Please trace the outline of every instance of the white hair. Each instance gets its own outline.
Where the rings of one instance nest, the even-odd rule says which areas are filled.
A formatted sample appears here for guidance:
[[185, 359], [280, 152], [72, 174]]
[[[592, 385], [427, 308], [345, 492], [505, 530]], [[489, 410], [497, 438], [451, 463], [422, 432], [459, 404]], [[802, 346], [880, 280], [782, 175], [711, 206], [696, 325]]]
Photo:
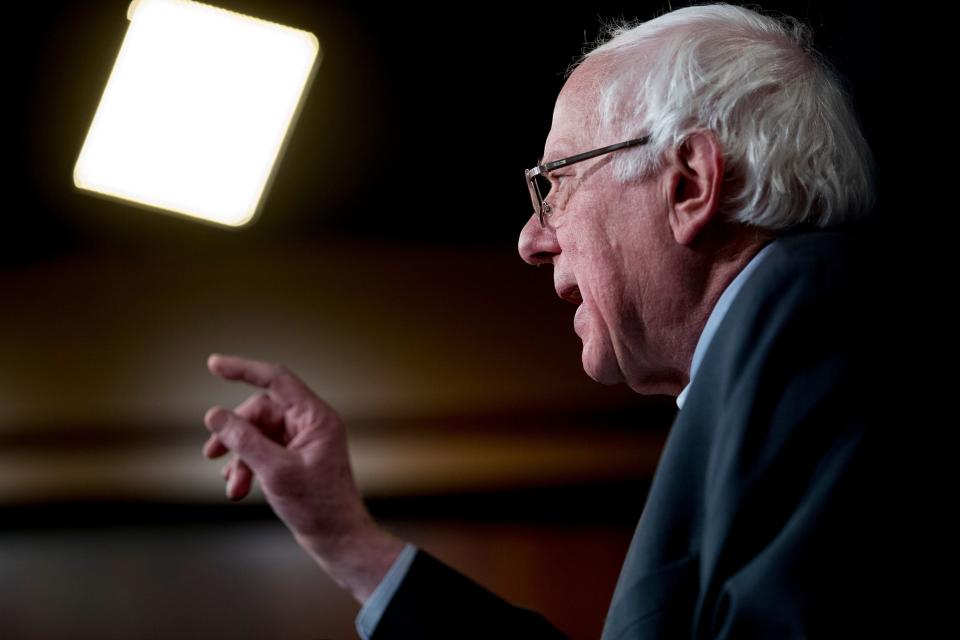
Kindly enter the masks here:
[[667, 150], [678, 148], [691, 133], [702, 128], [713, 132], [721, 144], [725, 165], [719, 213], [727, 219], [778, 231], [802, 224], [826, 227], [855, 221], [868, 214], [874, 200], [872, 156], [847, 97], [831, 69], [809, 45], [809, 30], [792, 19], [777, 20], [744, 8], [722, 4], [682, 8], [641, 24], [611, 28], [608, 41], [586, 54], [582, 60], [601, 57], [609, 72], [599, 83], [599, 127], [618, 141], [650, 134], [650, 144], [617, 154], [613, 168], [621, 183], [646, 177], [662, 168]]

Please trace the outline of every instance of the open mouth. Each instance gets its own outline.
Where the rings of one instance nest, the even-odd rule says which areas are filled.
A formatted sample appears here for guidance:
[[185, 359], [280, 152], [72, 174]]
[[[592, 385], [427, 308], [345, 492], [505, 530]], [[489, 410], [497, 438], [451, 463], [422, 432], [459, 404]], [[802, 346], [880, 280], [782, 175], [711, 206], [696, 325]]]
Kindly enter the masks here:
[[581, 304], [583, 300], [580, 290], [576, 285], [571, 285], [573, 286], [564, 287], [558, 291], [558, 296], [565, 301], [577, 305]]

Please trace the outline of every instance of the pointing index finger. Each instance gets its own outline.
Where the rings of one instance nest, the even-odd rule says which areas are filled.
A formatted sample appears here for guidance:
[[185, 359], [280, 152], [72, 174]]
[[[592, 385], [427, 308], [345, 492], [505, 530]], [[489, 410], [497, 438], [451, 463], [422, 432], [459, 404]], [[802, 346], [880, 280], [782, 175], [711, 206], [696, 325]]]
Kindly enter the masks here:
[[310, 395], [309, 391], [301, 381], [284, 367], [280, 365], [231, 355], [213, 354], [208, 359], [208, 369], [214, 374], [229, 380], [240, 381], [268, 390], [275, 399], [282, 404], [289, 405], [303, 399], [306, 395]]
[[279, 376], [282, 368], [277, 365], [241, 357], [219, 354], [212, 354], [208, 359], [208, 369], [214, 374], [229, 380], [242, 381], [261, 388], [269, 389], [272, 382]]

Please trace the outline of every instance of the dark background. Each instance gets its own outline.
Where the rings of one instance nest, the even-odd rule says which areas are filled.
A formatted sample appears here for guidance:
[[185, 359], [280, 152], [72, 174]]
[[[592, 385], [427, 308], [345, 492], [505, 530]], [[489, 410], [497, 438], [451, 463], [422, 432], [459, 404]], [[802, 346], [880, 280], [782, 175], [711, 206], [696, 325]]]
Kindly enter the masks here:
[[[520, 173], [539, 158], [566, 67], [599, 33], [602, 20], [651, 17], [666, 9], [664, 2], [601, 2], [579, 7], [531, 3], [423, 4], [223, 0], [219, 6], [314, 32], [322, 43], [323, 59], [258, 221], [246, 230], [224, 230], [80, 194], [71, 185], [74, 164], [125, 31], [126, 1], [17, 3], [7, 21], [7, 184], [0, 252], [0, 633], [9, 638], [138, 637], [211, 634], [237, 637], [348, 638], [356, 608], [303, 555], [256, 495], [243, 506], [224, 503], [218, 467], [200, 458], [205, 407], [239, 401], [245, 392], [208, 378], [202, 363], [211, 350], [286, 362], [341, 410], [350, 425], [357, 475], [374, 511], [389, 526], [521, 603], [541, 609], [574, 637], [595, 637], [673, 410], [672, 399], [642, 397], [591, 383], [579, 368], [579, 342], [571, 330], [572, 309], [555, 299], [550, 273], [523, 265], [514, 247], [530, 206]], [[805, 21], [846, 82], [878, 161], [881, 190], [878, 237], [904, 265], [925, 253], [909, 220], [921, 182], [913, 176], [925, 136], [907, 135], [917, 78], [906, 54], [925, 38], [910, 17], [873, 3], [781, 2], [763, 5]], [[912, 277], [901, 271], [891, 289], [910, 290]]]
[[[126, 28], [126, 2], [37, 3], [13, 9], [24, 35], [5, 41], [14, 76], [8, 101], [14, 100], [12, 184], [19, 215], [9, 216], [3, 260], [20, 265], [76, 251], [208, 250], [231, 251], [254, 244], [317, 241], [336, 236], [444, 246], [510, 247], [526, 213], [526, 193], [516, 174], [539, 157], [566, 67], [599, 33], [602, 20], [654, 16], [667, 6], [657, 2], [596, 2], [581, 8], [565, 4], [562, 8], [523, 3], [484, 3], [448, 10], [407, 3], [278, 2], [230, 1], [221, 6], [315, 32], [323, 45], [323, 61], [261, 218], [254, 228], [236, 235], [130, 210], [127, 206], [78, 197], [71, 185], [72, 168]], [[815, 29], [815, 44], [847, 79], [867, 135], [880, 162], [885, 196], [891, 196], [892, 178], [902, 167], [902, 152], [921, 143], [909, 136], [902, 109], [916, 99], [903, 85], [911, 76], [909, 51], [924, 37], [910, 28], [909, 18], [874, 3], [770, 2], [764, 8], [797, 17]]]

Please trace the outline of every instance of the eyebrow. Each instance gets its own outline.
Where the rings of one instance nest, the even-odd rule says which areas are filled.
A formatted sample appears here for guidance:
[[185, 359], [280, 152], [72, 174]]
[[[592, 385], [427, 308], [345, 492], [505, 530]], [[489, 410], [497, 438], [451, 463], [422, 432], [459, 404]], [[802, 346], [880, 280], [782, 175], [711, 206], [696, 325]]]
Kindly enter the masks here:
[[[546, 160], [547, 155], [543, 155], [538, 162], [538, 165], [543, 164], [546, 162], [552, 162], [564, 158], [569, 157], [572, 155], [570, 151], [573, 147], [568, 137], [561, 137], [554, 146], [553, 153], [548, 155], [556, 156], [553, 160], [547, 161]], [[560, 153], [557, 152], [559, 149]]]

